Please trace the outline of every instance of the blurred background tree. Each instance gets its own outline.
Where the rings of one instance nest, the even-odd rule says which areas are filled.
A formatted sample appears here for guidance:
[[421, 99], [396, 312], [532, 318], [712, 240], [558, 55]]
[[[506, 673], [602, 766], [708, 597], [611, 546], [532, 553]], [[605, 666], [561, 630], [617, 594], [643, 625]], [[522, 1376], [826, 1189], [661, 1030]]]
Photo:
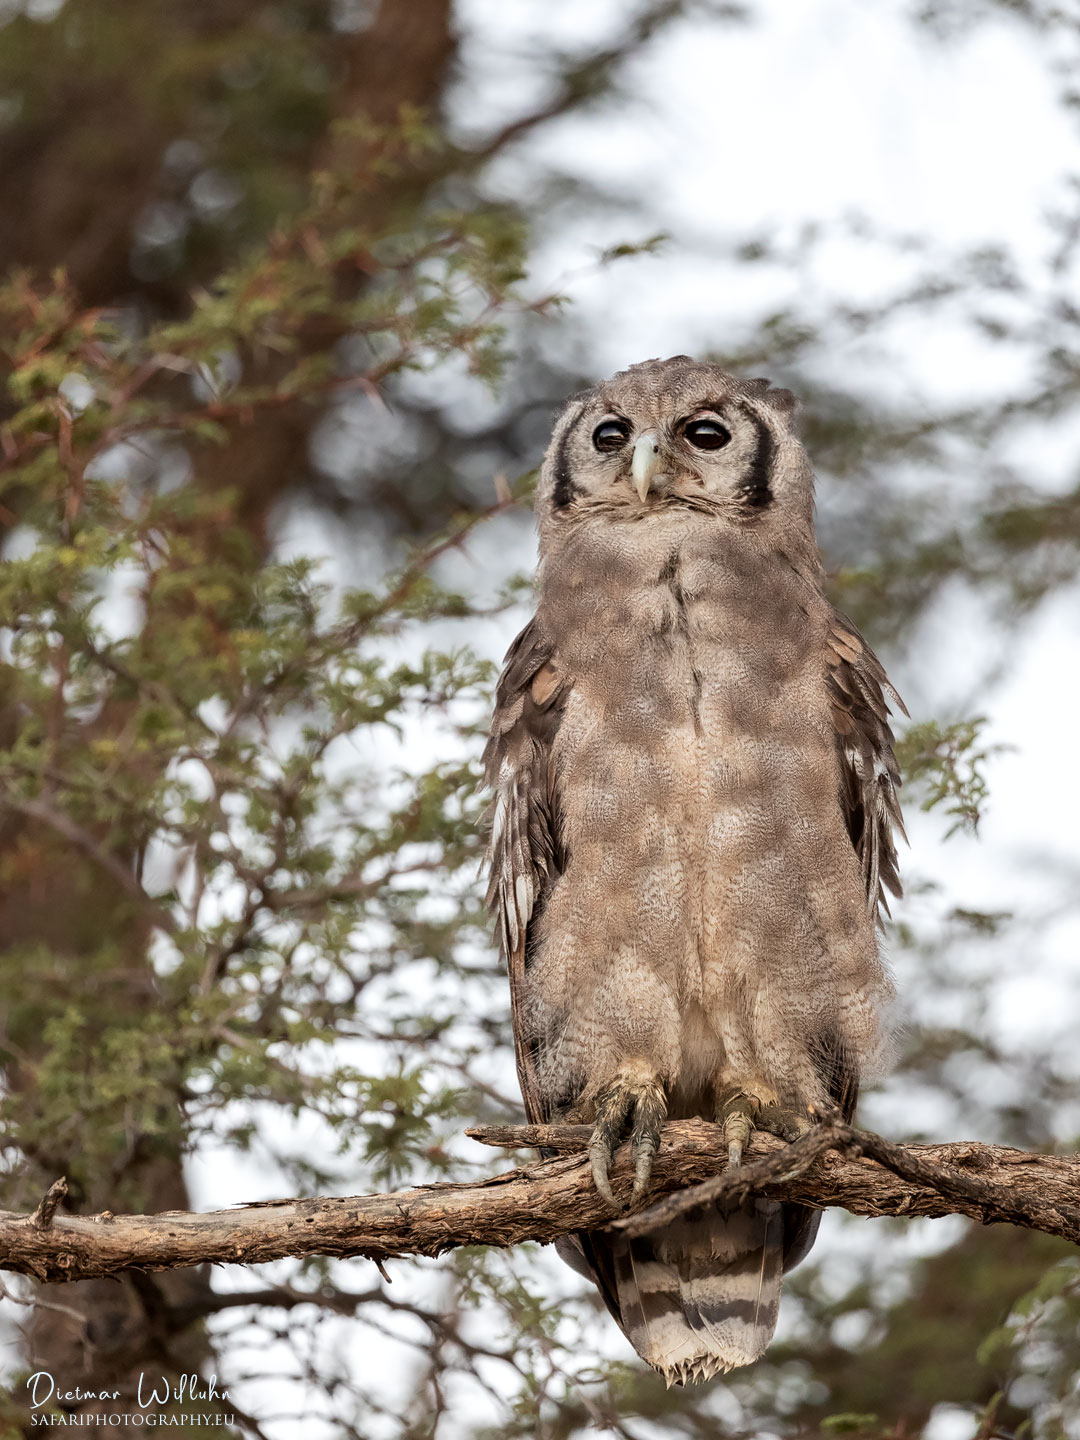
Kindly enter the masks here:
[[[524, 496], [556, 406], [580, 382], [646, 355], [689, 349], [796, 389], [821, 482], [820, 529], [837, 596], [886, 657], [918, 721], [904, 742], [915, 847], [890, 942], [909, 1011], [895, 1077], [864, 1100], [863, 1119], [893, 1134], [1074, 1146], [1080, 1131], [1076, 1056], [1074, 770], [1068, 763], [1080, 505], [1073, 415], [1080, 377], [1073, 71], [1080, 23], [1061, 7], [945, 1], [865, 19], [851, 0], [814, 0], [795, 20], [767, 2], [496, 6], [488, 0], [5, 0], [0, 6], [0, 519], [5, 529], [0, 910], [3, 1206], [26, 1209], [63, 1172], [76, 1210], [201, 1207], [288, 1193], [351, 1193], [490, 1165], [458, 1136], [468, 1122], [516, 1115], [505, 988], [478, 905], [476, 761], [494, 660], [522, 618], [515, 573], [531, 564], [526, 506], [496, 499], [496, 475]], [[140, 1375], [217, 1374], [244, 1433], [424, 1437], [854, 1433], [962, 1440], [977, 1433], [1080, 1434], [1076, 1258], [1041, 1237], [943, 1222], [894, 1225], [833, 1216], [810, 1262], [791, 1280], [778, 1341], [763, 1364], [699, 1391], [669, 1393], [630, 1360], [585, 1286], [544, 1252], [472, 1253], [393, 1267], [393, 1287], [367, 1263], [320, 1261], [7, 1291], [9, 1431], [32, 1433], [24, 1375], [44, 1368], [66, 1387], [131, 1390]], [[959, 157], [939, 214], [903, 225], [799, 198], [800, 176], [862, 171], [868, 202], [903, 182], [903, 154], [869, 133], [874, 91], [904, 62], [911, 84], [889, 122], [914, 133], [927, 106], [951, 117], [933, 141]], [[843, 77], [834, 138], [823, 172], [793, 86], [814, 71]], [[996, 186], [1024, 223], [975, 238], [954, 219]], [[964, 131], [965, 82], [993, 95], [1001, 131]], [[1063, 174], [1040, 210], [1024, 177], [1038, 165]], [[67, 1403], [83, 1419], [117, 1406]]]

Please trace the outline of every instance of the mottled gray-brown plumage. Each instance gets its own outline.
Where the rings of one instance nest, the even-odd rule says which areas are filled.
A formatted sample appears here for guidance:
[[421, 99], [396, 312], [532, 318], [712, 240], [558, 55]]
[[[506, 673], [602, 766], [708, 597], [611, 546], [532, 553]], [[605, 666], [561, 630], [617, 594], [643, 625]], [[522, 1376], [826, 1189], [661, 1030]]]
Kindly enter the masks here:
[[[680, 357], [637, 365], [570, 401], [557, 422], [538, 485], [540, 564], [538, 612], [510, 647], [485, 758], [493, 795], [490, 892], [508, 964], [520, 1080], [530, 1121], [583, 1117], [595, 1125], [590, 1152], [598, 1188], [614, 1202], [608, 1176], [613, 1148], [630, 1138], [639, 1195], [645, 1188], [664, 1115], [714, 1117], [724, 1124], [733, 1164], [754, 1125], [794, 1138], [813, 1105], [834, 1102], [850, 1117], [862, 1073], [881, 1062], [890, 982], [878, 948], [876, 922], [886, 888], [899, 895], [892, 830], [900, 823], [886, 693], [900, 703], [864, 639], [826, 598], [813, 525], [813, 472], [791, 424], [795, 398], [761, 380], [741, 381], [713, 366]], [[706, 1378], [759, 1357], [775, 1329], [781, 1275], [809, 1250], [819, 1218], [813, 1211], [763, 1200], [700, 1208], [639, 1239], [583, 1233], [563, 1256], [591, 1278], [639, 1355], [673, 1383]]]

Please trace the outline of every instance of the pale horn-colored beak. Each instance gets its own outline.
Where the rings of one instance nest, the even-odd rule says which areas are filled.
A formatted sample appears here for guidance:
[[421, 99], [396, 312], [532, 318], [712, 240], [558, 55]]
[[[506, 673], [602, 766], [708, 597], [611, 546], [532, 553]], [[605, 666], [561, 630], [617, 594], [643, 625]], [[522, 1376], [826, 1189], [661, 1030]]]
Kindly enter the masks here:
[[647, 431], [642, 433], [634, 444], [631, 467], [631, 475], [634, 488], [639, 498], [643, 503], [649, 491], [654, 477], [660, 466], [660, 437], [657, 431]]

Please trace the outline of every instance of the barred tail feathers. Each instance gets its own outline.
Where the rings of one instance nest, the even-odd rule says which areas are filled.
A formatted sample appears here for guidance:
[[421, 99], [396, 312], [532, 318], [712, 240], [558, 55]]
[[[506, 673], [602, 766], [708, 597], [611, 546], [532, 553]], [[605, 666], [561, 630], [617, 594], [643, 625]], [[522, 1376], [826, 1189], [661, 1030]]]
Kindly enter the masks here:
[[663, 1228], [631, 1239], [597, 1233], [582, 1238], [608, 1306], [640, 1357], [663, 1375], [669, 1385], [706, 1380], [759, 1359], [771, 1340], [777, 1322], [784, 1254], [784, 1217], [780, 1203], [753, 1198], [737, 1204], [721, 1203], [695, 1208]]

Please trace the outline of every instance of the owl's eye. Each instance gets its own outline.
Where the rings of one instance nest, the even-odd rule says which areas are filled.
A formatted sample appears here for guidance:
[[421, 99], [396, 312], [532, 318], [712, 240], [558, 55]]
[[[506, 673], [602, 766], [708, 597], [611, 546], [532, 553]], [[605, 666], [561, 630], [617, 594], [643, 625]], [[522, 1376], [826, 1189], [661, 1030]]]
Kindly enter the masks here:
[[731, 433], [717, 421], [703, 419], [689, 422], [685, 427], [684, 432], [686, 438], [696, 449], [714, 451], [724, 447], [731, 439]]
[[629, 437], [631, 427], [624, 421], [605, 421], [596, 428], [592, 436], [594, 447], [600, 452], [612, 452], [622, 448]]

